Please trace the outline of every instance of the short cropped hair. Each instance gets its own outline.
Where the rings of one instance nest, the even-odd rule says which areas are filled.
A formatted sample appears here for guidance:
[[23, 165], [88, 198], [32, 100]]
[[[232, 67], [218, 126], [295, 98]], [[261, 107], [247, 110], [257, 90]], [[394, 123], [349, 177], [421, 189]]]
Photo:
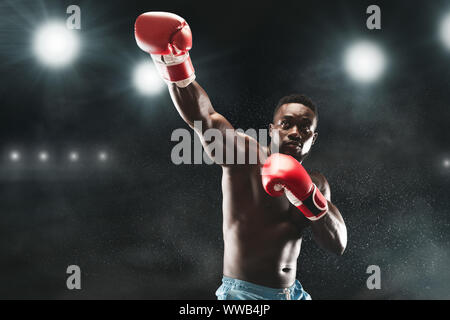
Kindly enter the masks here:
[[318, 119], [318, 110], [316, 106], [312, 100], [308, 97], [306, 95], [300, 94], [291, 94], [286, 96], [285, 96], [280, 99], [274, 111], [273, 118], [275, 118], [275, 116], [281, 106], [285, 104], [292, 103], [298, 103], [303, 105], [309, 108], [315, 113], [316, 119], [317, 121]]

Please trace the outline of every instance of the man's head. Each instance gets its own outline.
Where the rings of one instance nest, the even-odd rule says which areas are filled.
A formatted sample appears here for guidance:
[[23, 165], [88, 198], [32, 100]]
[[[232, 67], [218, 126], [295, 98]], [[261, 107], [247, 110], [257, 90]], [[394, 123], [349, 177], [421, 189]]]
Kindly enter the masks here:
[[[299, 161], [303, 161], [309, 153], [312, 146], [317, 138], [318, 133], [316, 131], [318, 120], [318, 113], [317, 108], [311, 100], [304, 95], [294, 94], [281, 98], [274, 111], [273, 122], [270, 126], [270, 135], [272, 139], [272, 144], [276, 145], [280, 153], [291, 155]], [[275, 129], [278, 133], [278, 138], [275, 132]]]

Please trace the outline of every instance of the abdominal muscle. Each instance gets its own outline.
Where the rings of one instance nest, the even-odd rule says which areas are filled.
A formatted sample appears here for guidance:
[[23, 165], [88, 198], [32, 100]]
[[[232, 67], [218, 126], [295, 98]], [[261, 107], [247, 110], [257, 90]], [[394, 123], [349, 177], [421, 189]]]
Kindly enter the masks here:
[[295, 282], [296, 274], [297, 260], [300, 250], [301, 239], [287, 242], [281, 247], [272, 243], [267, 244], [262, 241], [260, 246], [253, 244], [247, 244], [242, 241], [230, 241], [231, 238], [236, 236], [228, 234], [224, 236], [229, 240], [225, 240], [224, 263], [224, 275], [229, 277], [238, 279], [273, 288], [285, 288], [290, 286]]
[[292, 217], [292, 207], [284, 196], [277, 198], [273, 198], [267, 195], [261, 185], [259, 171], [247, 170], [252, 168], [248, 168], [241, 172], [237, 172], [224, 170], [224, 174], [222, 178], [223, 202], [224, 265], [223, 272], [224, 276], [242, 280], [273, 288], [285, 288], [290, 286], [295, 282], [297, 261], [300, 252], [301, 242], [301, 231], [298, 226], [294, 224]]

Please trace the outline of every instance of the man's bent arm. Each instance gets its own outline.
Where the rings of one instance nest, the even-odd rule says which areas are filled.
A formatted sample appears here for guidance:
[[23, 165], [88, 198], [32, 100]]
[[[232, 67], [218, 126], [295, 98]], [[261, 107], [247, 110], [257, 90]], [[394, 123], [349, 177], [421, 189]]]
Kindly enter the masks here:
[[325, 177], [318, 173], [316, 174], [312, 174], [311, 177], [323, 194], [327, 200], [328, 206], [328, 212], [321, 218], [310, 223], [312, 230], [313, 236], [317, 244], [327, 250], [339, 255], [342, 255], [347, 245], [347, 231], [345, 223], [338, 209], [331, 201], [331, 194], [329, 185]]
[[328, 213], [320, 219], [315, 221], [311, 221], [311, 226], [314, 238], [317, 244], [327, 250], [339, 255], [342, 255], [346, 247], [347, 241], [347, 232], [345, 224], [341, 215], [337, 207], [333, 205], [329, 200], [328, 203]]

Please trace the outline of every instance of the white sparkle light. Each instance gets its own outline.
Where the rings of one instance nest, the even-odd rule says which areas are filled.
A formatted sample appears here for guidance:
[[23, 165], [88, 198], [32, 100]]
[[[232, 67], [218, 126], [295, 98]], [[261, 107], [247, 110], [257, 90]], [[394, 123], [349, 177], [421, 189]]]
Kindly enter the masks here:
[[139, 92], [145, 95], [153, 95], [161, 92], [165, 85], [164, 81], [161, 78], [156, 69], [154, 64], [150, 61], [139, 64], [134, 71], [134, 83]]
[[79, 45], [79, 41], [75, 31], [68, 29], [64, 22], [50, 22], [37, 30], [34, 40], [34, 52], [43, 63], [52, 67], [60, 67], [65, 65], [72, 61], [78, 53]]
[[364, 83], [368, 83], [374, 81], [381, 75], [384, 70], [386, 61], [385, 60], [385, 56], [381, 49], [376, 45], [372, 43], [364, 41], [365, 42], [359, 42], [348, 48], [345, 54], [345, 69], [353, 79]]

